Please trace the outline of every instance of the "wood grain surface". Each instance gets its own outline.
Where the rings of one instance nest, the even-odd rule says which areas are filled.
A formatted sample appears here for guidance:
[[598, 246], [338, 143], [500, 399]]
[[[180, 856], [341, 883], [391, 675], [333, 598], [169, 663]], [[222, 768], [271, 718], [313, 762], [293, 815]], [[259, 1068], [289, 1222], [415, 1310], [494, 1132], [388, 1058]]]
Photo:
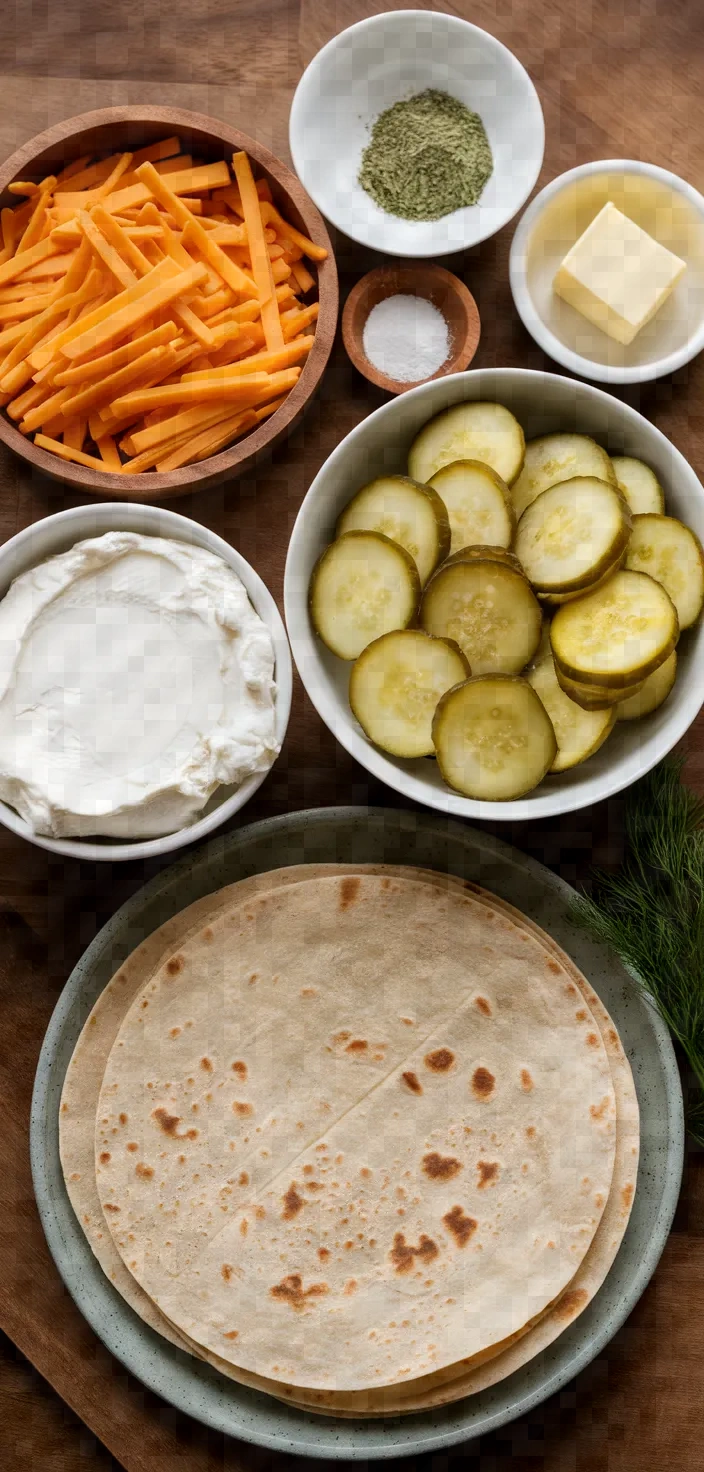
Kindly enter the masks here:
[[[297, 1463], [211, 1434], [144, 1390], [103, 1349], [66, 1295], [47, 1251], [33, 1202], [27, 1146], [31, 1085], [44, 1029], [68, 972], [107, 917], [156, 870], [156, 864], [93, 867], [57, 859], [0, 831], [0, 1181], [0, 1331], [0, 1468], [47, 1471], [122, 1466], [131, 1472], [292, 1472]], [[390, 8], [389, 0], [65, 0], [17, 0], [4, 8], [0, 28], [0, 159], [45, 127], [73, 114], [105, 106], [150, 104], [205, 112], [244, 130], [287, 161], [287, 110], [301, 69], [333, 34], [366, 15]], [[676, 1472], [702, 1472], [704, 1460], [700, 1423], [704, 1383], [704, 1155], [688, 1157], [683, 1194], [670, 1241], [651, 1288], [607, 1351], [569, 1387], [530, 1415], [465, 1450], [397, 1464], [407, 1472], [649, 1472], [664, 1466]], [[699, 105], [704, 91], [704, 13], [698, 0], [459, 0], [437, 5], [485, 27], [515, 51], [535, 80], [546, 116], [547, 142], [541, 185], [560, 171], [591, 158], [642, 157], [676, 171], [704, 190], [704, 133]], [[314, 475], [337, 441], [386, 397], [355, 372], [338, 342], [319, 397], [293, 438], [253, 475], [182, 501], [177, 508], [223, 535], [255, 566], [280, 601], [287, 540], [297, 508]], [[401, 799], [369, 779], [331, 739], [297, 686], [285, 752], [241, 820], [338, 801], [398, 805]], [[464, 280], [479, 304], [483, 335], [473, 366], [554, 367], [525, 333], [512, 307], [506, 266], [513, 225], [467, 255], [442, 262]], [[615, 863], [620, 853], [622, 805], [619, 799], [557, 821], [495, 829], [573, 882], [591, 861]], [[669, 380], [622, 395], [653, 420], [704, 475], [704, 356]], [[80, 499], [23, 466], [0, 446], [0, 539]], [[337, 239], [343, 293], [381, 257]], [[704, 793], [704, 721], [701, 717], [687, 737], [689, 780]]]

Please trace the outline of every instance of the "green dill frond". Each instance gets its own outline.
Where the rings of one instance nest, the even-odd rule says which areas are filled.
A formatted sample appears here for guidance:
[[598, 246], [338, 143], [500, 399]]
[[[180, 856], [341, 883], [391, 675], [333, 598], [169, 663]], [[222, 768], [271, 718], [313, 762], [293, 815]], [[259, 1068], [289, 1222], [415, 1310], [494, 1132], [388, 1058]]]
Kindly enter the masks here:
[[668, 758], [632, 788], [626, 797], [626, 853], [623, 865], [615, 873], [593, 870], [590, 896], [581, 895], [575, 904], [575, 919], [601, 941], [612, 947], [635, 975], [643, 991], [655, 1004], [686, 1056], [702, 1090], [703, 1096], [689, 1116], [690, 1131], [700, 1143], [704, 1142], [704, 804], [682, 781], [683, 761]]

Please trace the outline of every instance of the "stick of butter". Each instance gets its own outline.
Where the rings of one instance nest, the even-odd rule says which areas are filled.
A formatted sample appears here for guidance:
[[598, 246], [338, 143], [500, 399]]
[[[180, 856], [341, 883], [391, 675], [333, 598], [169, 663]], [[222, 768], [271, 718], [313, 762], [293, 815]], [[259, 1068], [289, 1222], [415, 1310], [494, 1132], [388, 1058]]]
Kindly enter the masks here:
[[584, 316], [614, 339], [625, 345], [630, 344], [644, 325], [655, 315], [685, 271], [687, 264], [660, 244], [608, 201], [564, 258], [553, 282], [555, 292]]

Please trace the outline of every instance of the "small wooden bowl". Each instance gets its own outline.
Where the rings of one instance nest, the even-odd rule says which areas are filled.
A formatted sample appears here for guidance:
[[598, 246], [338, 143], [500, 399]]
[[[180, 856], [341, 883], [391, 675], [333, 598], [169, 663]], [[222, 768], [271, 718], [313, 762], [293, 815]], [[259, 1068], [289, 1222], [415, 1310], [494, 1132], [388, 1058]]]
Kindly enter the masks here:
[[441, 311], [448, 325], [451, 350], [447, 359], [431, 378], [435, 379], [465, 370], [475, 355], [480, 340], [480, 318], [475, 300], [464, 284], [448, 270], [438, 266], [419, 265], [404, 267], [381, 267], [373, 270], [360, 279], [348, 296], [342, 316], [342, 332], [346, 350], [354, 366], [371, 382], [390, 394], [399, 395], [427, 380], [407, 381], [394, 380], [375, 368], [364, 353], [363, 336], [367, 318], [374, 307], [383, 300], [396, 294], [408, 294], [425, 298]]
[[132, 107], [101, 109], [66, 120], [29, 141], [0, 167], [0, 206], [17, 205], [17, 198], [6, 190], [15, 179], [38, 181], [86, 154], [97, 155], [136, 150], [177, 132], [187, 151], [208, 161], [231, 160], [232, 152], [244, 150], [252, 160], [257, 176], [267, 178], [276, 205], [298, 229], [329, 251], [326, 261], [309, 267], [317, 277], [320, 310], [315, 332], [315, 342], [298, 381], [278, 411], [251, 433], [213, 457], [169, 473], [149, 472], [137, 475], [104, 473], [66, 462], [22, 435], [6, 413], [0, 410], [0, 438], [34, 468], [81, 491], [109, 499], [162, 501], [221, 482], [243, 472], [289, 433], [319, 385], [334, 343], [339, 299], [337, 273], [331, 243], [321, 216], [295, 175], [268, 150], [243, 133], [209, 117], [177, 109]]

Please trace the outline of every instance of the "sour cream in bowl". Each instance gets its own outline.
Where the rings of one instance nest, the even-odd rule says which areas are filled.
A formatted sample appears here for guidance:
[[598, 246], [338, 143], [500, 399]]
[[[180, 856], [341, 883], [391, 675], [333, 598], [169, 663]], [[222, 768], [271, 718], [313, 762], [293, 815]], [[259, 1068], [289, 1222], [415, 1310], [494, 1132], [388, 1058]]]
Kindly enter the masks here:
[[206, 835], [241, 808], [265, 778], [281, 747], [290, 711], [291, 663], [285, 632], [273, 599], [255, 572], [233, 548], [205, 528], [173, 512], [145, 506], [110, 504], [79, 508], [47, 518], [0, 548], [0, 780], [0, 821], [46, 849], [87, 859], [126, 859], [168, 852]]

